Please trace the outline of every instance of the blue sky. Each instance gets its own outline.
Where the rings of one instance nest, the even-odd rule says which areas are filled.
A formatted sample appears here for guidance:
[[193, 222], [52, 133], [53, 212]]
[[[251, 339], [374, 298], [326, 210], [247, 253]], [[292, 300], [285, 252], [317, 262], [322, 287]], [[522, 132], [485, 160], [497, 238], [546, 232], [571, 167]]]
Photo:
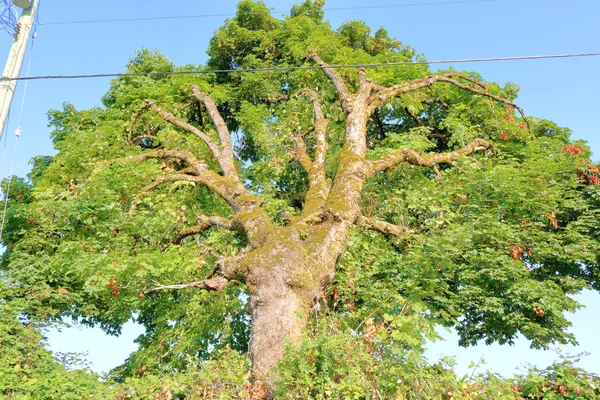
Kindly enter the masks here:
[[[391, 34], [432, 60], [600, 51], [600, 29], [597, 23], [600, 7], [598, 0], [496, 0], [476, 3], [412, 6], [336, 11], [327, 11], [326, 16], [336, 28], [345, 20], [365, 20], [373, 29], [384, 26]], [[231, 14], [235, 12], [236, 0], [213, 2], [193, 0], [161, 1], [156, 0], [116, 1], [41, 0], [38, 33], [32, 55], [31, 75], [122, 72], [128, 59], [143, 46], [160, 51], [177, 64], [200, 64], [206, 60], [205, 51], [213, 32], [222, 24], [224, 17], [117, 23], [50, 24], [57, 21], [209, 14]], [[518, 102], [529, 115], [550, 119], [573, 130], [573, 138], [588, 140], [598, 161], [600, 157], [600, 135], [597, 128], [600, 57], [551, 60], [503, 62], [456, 65], [456, 69], [476, 70], [487, 80], [517, 83], [521, 88]], [[45, 113], [67, 101], [81, 109], [97, 105], [110, 84], [108, 79], [74, 80], [33, 81], [28, 86], [15, 165], [15, 175], [25, 175], [30, 169], [28, 162], [34, 155], [53, 154]], [[51, 348], [57, 351], [88, 351], [95, 370], [107, 370], [122, 361], [135, 346], [131, 343], [140, 329], [130, 325], [120, 338], [109, 338], [96, 330], [75, 330], [51, 331], [48, 335]], [[450, 342], [432, 345], [432, 358], [442, 353], [458, 355], [459, 370], [464, 370], [469, 360], [478, 361], [481, 355], [488, 361], [486, 368], [508, 374], [521, 362], [526, 361], [544, 366], [556, 358], [556, 354], [529, 351], [527, 343], [519, 342], [515, 347], [481, 346], [466, 350], [458, 348]], [[572, 316], [573, 330], [582, 345], [579, 349], [593, 352], [581, 364], [600, 374], [600, 347], [594, 335], [600, 329], [600, 295], [589, 291], [577, 297], [587, 308]], [[432, 2], [427, 0], [328, 0], [325, 8], [372, 6]], [[16, 117], [19, 113], [24, 85], [20, 83], [17, 89], [5, 145], [8, 158], [3, 170], [6, 177], [13, 145]], [[293, 0], [269, 0], [268, 4], [278, 11], [288, 11]], [[0, 32], [0, 54], [7, 54], [12, 37]]]

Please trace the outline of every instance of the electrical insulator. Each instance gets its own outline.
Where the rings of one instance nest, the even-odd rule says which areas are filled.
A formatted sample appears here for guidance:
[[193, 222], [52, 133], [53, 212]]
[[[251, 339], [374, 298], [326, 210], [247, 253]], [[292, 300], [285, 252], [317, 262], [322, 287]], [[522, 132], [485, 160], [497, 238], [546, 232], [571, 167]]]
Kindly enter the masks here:
[[15, 131], [15, 135], [16, 137], [20, 137], [21, 133], [20, 127], [19, 129], [18, 127]]

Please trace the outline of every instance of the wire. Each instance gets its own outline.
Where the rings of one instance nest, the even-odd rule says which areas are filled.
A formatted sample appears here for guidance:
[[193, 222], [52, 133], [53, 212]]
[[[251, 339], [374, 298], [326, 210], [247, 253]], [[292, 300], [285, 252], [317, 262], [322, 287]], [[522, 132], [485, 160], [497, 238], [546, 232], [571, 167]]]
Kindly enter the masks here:
[[[139, 21], [174, 20], [225, 17], [237, 16], [235, 13], [224, 13], [222, 14], [211, 14], [189, 15], [150, 17], [140, 17], [126, 18], [106, 19], [63, 21], [40, 22], [39, 25], [56, 25], [79, 24], [104, 23], [132, 22]], [[456, 0], [452, 1], [445, 1], [410, 3], [386, 5], [359, 6], [347, 7], [323, 8], [324, 11], [339, 11], [389, 8], [412, 7], [423, 6], [446, 5], [472, 3], [494, 2], [497, 0]], [[289, 13], [289, 11], [271, 11], [271, 14], [284, 14]]]
[[242, 73], [303, 70], [328, 69], [388, 67], [396, 66], [411, 65], [445, 64], [464, 63], [491, 62], [548, 59], [568, 58], [600, 56], [600, 52], [589, 52], [587, 53], [575, 53], [563, 54], [541, 55], [518, 56], [483, 58], [455, 59], [447, 59], [427, 61], [414, 61], [379, 63], [345, 64], [322, 66], [318, 65], [279, 67], [251, 68], [243, 69], [212, 69], [193, 71], [177, 71], [125, 73], [107, 73], [85, 74], [63, 75], [43, 75], [13, 78], [4, 77], [0, 78], [0, 82], [7, 81], [19, 81], [53, 79], [81, 79], [96, 78], [119, 77], [128, 77], [162, 75], [192, 75], [216, 73]]
[[1, 28], [11, 35], [15, 35], [15, 30], [17, 25], [18, 15], [16, 11], [12, 5], [12, 1], [6, 0], [0, 0], [0, 28]]

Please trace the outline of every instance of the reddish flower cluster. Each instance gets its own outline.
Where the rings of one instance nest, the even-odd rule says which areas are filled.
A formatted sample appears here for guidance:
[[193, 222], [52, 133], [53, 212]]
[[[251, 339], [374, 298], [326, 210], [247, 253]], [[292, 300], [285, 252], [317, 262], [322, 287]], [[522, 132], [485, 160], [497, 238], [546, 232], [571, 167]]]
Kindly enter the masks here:
[[503, 116], [507, 121], [512, 122], [514, 121], [513, 112], [514, 114], [514, 109], [509, 107], [504, 110], [507, 112], [503, 113]]
[[553, 228], [556, 229], [558, 228], [558, 223], [555, 212], [551, 210], [550, 213], [549, 217], [550, 219], [550, 223]]
[[111, 289], [111, 295], [114, 297], [119, 295], [120, 293], [120, 291], [118, 287], [118, 283], [115, 279], [111, 279], [108, 284], [109, 289]]
[[580, 148], [574, 145], [565, 145], [562, 151], [563, 154], [570, 153], [573, 155], [575, 155], [580, 154], [583, 150]]
[[[514, 109], [510, 107], [507, 107], [502, 115], [505, 120], [519, 126], [521, 130], [527, 130], [527, 125], [523, 122], [519, 122], [519, 120], [516, 120], [514, 116]], [[510, 140], [509, 139], [509, 137], [506, 132], [502, 131], [500, 133], [500, 138], [504, 141]]]
[[522, 248], [518, 246], [512, 246], [509, 250], [512, 258], [516, 260], [519, 260], [524, 252]]
[[585, 169], [578, 169], [577, 172], [578, 177], [585, 182], [597, 185], [600, 184], [600, 170], [596, 167], [592, 165], [588, 165]]

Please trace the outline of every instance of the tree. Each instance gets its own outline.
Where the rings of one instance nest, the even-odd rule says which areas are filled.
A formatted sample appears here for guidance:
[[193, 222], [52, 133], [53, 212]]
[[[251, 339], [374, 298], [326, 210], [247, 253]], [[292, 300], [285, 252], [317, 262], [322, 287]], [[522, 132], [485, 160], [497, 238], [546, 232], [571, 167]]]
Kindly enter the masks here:
[[[322, 2], [308, 0], [293, 8], [284, 20], [273, 19], [264, 3], [241, 0], [235, 17], [227, 21], [210, 42], [208, 66], [176, 67], [159, 53], [143, 50], [127, 65], [129, 73], [194, 71], [199, 73], [124, 76], [114, 80], [100, 107], [78, 112], [71, 104], [49, 113], [57, 155], [34, 159], [30, 194], [11, 203], [3, 267], [12, 281], [37, 302], [28, 315], [54, 319], [69, 315], [114, 334], [132, 316], [146, 327], [141, 349], [124, 367], [125, 374], [185, 369], [190, 355], [204, 360], [225, 346], [251, 353], [253, 375], [270, 383], [272, 369], [282, 355], [286, 342], [298, 346], [311, 316], [328, 310], [356, 335], [396, 342], [406, 314], [414, 315], [417, 332], [430, 322], [456, 327], [465, 346], [480, 341], [510, 343], [520, 332], [539, 348], [555, 342], [573, 342], [564, 313], [579, 307], [569, 296], [588, 286], [598, 289], [599, 211], [598, 169], [589, 160], [589, 147], [569, 141], [570, 132], [548, 121], [528, 118], [515, 102], [518, 87], [485, 82], [476, 74], [451, 70], [432, 72], [418, 53], [378, 30], [373, 35], [365, 24], [351, 20], [335, 31], [323, 19]], [[422, 64], [371, 68], [331, 68], [335, 65], [414, 61]], [[212, 69], [297, 68], [240, 73], [208, 72]]]

